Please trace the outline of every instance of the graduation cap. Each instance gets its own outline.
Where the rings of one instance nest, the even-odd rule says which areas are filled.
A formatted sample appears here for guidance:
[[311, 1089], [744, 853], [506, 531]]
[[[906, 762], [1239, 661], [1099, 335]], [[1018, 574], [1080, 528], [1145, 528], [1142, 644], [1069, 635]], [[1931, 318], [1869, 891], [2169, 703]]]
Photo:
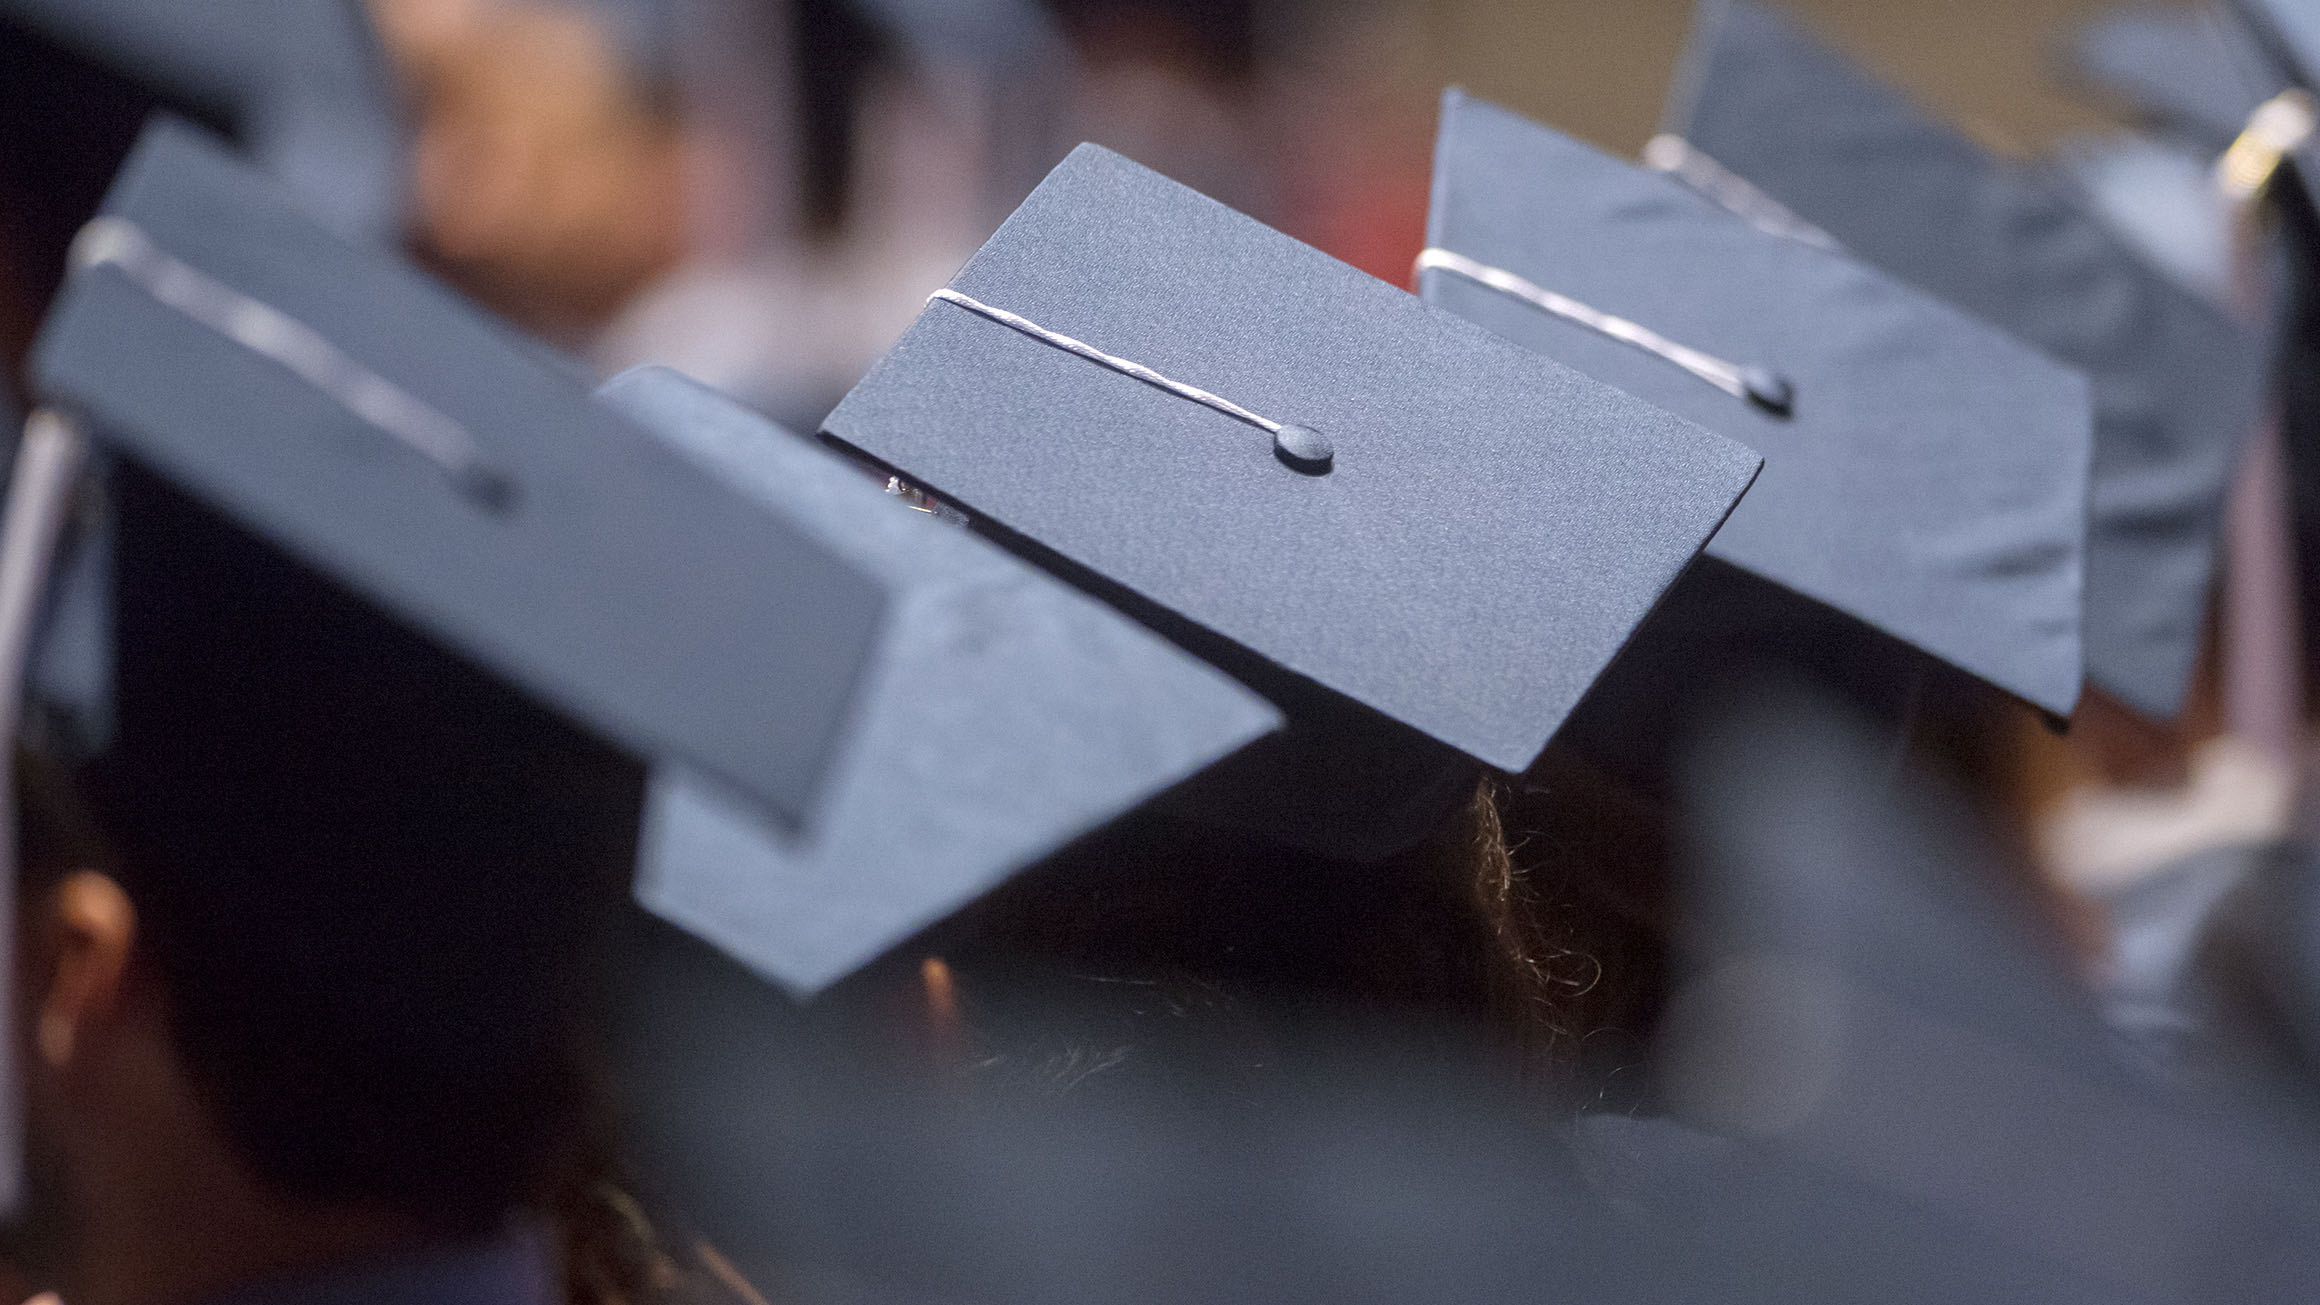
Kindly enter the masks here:
[[2282, 88], [2280, 78], [2263, 57], [2245, 23], [2227, 5], [2203, 4], [2189, 7], [2132, 7], [2100, 14], [2071, 32], [2063, 54], [2064, 67], [2074, 79], [2122, 106], [2150, 128], [2214, 156], [2230, 145], [2259, 106]]
[[44, 404], [75, 415], [100, 441], [641, 756], [682, 755], [794, 824], [806, 821], [844, 725], [860, 667], [888, 601], [885, 587], [596, 404], [565, 369], [385, 254], [366, 254], [339, 241], [197, 132], [162, 123], [134, 155], [104, 212], [75, 246], [80, 268], [44, 329], [33, 370]]
[[[1451, 91], [1444, 100], [1428, 251], [1419, 262], [1427, 300], [1762, 451], [1766, 470], [1706, 552], [1713, 562], [1684, 583], [1698, 598], [1691, 634], [1724, 647], [1756, 616], [1760, 597], [1731, 573], [1764, 581], [1987, 681], [2059, 716], [2071, 712], [2080, 687], [2080, 567], [2089, 420], [2084, 380], [1989, 327], [1819, 242], [1740, 219], [1677, 181], [1610, 158], [1510, 113]], [[1701, 663], [1688, 651], [1684, 679], [1698, 678]]]
[[1703, 10], [1685, 78], [1660, 149], [1682, 173], [1685, 158], [1728, 172], [1873, 264], [2084, 371], [2094, 384], [2095, 444], [2087, 542], [2086, 655], [2089, 680], [2146, 715], [2169, 720], [2181, 711], [2201, 637], [2225, 493], [2241, 448], [2259, 419], [2269, 355], [2263, 341], [2146, 263], [2125, 240], [2026, 169], [1995, 158], [1872, 80], [1767, 8], [1742, 0], [1721, 0]]
[[[36, 98], [50, 89], [30, 74], [73, 75], [65, 65], [78, 64], [78, 75], [107, 79], [149, 98], [150, 104], [192, 116], [226, 131], [316, 213], [349, 235], [384, 237], [400, 217], [397, 177], [401, 130], [385, 57], [358, 0], [217, 0], [194, 6], [166, 0], [0, 0], [0, 57], [14, 70], [10, 95]], [[85, 138], [61, 144], [88, 150], [99, 142]]]
[[1984, 836], [1961, 794], [1892, 764], [1887, 739], [1822, 698], [1784, 690], [1742, 707], [1703, 732], [1683, 767], [1678, 799], [1688, 923], [1682, 977], [1664, 1027], [1663, 1094], [1674, 1114], [1724, 1141], [1679, 1154], [1665, 1144], [1649, 1206], [1715, 1252], [1723, 1247], [1796, 1284], [1851, 1282], [1850, 1299], [2294, 1299], [2309, 1288], [2316, 1254], [2307, 1230], [2320, 1215], [2309, 1130], [2240, 1101], [2175, 1099], [2118, 1054], [2060, 940]]
[[1191, 647], [1284, 706], [1290, 729], [1244, 755], [1258, 771], [1211, 771], [1205, 797], [1320, 849], [1380, 856], [1430, 829], [1450, 785], [1439, 777], [1479, 766], [1525, 768], [1751, 482], [1758, 459], [1736, 445], [1447, 315], [1106, 150], [1082, 145], [1042, 183], [826, 421], [825, 433], [970, 515], [980, 525]]
[[815, 820], [790, 828], [681, 764], [665, 766], [653, 784], [637, 892], [647, 907], [797, 991], [819, 988], [1006, 877], [1278, 725], [1279, 713], [1254, 694], [1101, 603], [971, 533], [884, 492], [855, 466], [680, 374], [652, 368], [630, 371], [603, 388], [600, 397], [680, 452], [892, 589], [892, 599], [867, 666], [847, 744], [837, 755]]
[[2302, 0], [2228, 0], [2229, 5], [2277, 75], [2297, 84], [2311, 87], [2320, 76], [2320, 10]]
[[2234, 205], [2215, 183], [2214, 159], [2195, 150], [2141, 135], [2111, 133], [2071, 138], [2060, 143], [2045, 159], [2047, 178], [2086, 211], [2108, 225], [2152, 265], [2198, 296], [2231, 312], [2244, 300], [2241, 231]]
[[2244, 256], [2233, 198], [2217, 182], [2217, 156], [2249, 149], [2249, 134], [2281, 107], [2271, 103], [2287, 85], [2230, 3], [2183, 7], [2131, 7], [2102, 14], [2073, 31], [2060, 55], [2066, 76], [2106, 103], [2123, 110], [2144, 130], [2137, 133], [2105, 133], [2064, 142], [2051, 158], [2055, 180], [2139, 249], [2150, 261], [2208, 300], [2231, 307], [2245, 299], [2244, 275], [2235, 264]]
[[[0, 583], [0, 657], [11, 724], [37, 724], [44, 705], [21, 700], [48, 572], [73, 517], [90, 454], [112, 468], [111, 733], [58, 753], [115, 798], [128, 838], [204, 864], [299, 864], [300, 826], [372, 819], [414, 866], [360, 840], [330, 842], [360, 873], [314, 894], [385, 893], [437, 858], [463, 865], [462, 840], [507, 850], [485, 794], [525, 789], [592, 829], [636, 823], [643, 762], [678, 765], [790, 827], [812, 829], [857, 708], [862, 672], [891, 606], [892, 588], [596, 402], [570, 370], [384, 253], [347, 245], [284, 198], [276, 184], [194, 129], [163, 120], [147, 133], [100, 216], [75, 244], [77, 269], [43, 327], [31, 368], [39, 402], [11, 481]], [[620, 808], [618, 776], [558, 788], [555, 774], [606, 774], [588, 750], [629, 759], [638, 779]], [[528, 739], [568, 736], [537, 759], [503, 755], [500, 724]], [[161, 880], [177, 906], [198, 911], [203, 892]]]

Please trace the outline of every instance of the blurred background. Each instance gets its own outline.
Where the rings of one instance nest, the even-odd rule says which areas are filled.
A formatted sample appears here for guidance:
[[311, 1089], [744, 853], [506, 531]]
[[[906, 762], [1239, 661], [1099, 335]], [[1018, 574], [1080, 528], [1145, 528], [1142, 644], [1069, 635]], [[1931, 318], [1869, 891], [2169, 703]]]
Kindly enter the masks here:
[[[1403, 283], [1421, 240], [1436, 95], [1456, 83], [1625, 156], [1651, 135], [1692, 14], [1687, 0], [671, 0], [370, 0], [399, 77], [419, 117], [414, 207], [422, 242], [447, 273], [505, 313], [612, 368], [643, 360], [674, 363], [809, 425], [1053, 163], [1081, 139], [1112, 146], [1391, 281]], [[2100, 0], [1811, 0], [1794, 8], [1825, 35], [1997, 148], [2025, 154], [2105, 125], [2100, 112], [2059, 85], [2051, 55]]]

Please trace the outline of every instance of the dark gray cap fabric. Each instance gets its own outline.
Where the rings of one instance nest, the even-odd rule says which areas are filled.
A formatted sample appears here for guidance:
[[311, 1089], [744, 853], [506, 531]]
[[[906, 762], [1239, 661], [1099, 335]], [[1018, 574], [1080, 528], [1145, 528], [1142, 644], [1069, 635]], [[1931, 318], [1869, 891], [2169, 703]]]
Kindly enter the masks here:
[[1508, 112], [1451, 92], [1444, 101], [1429, 242], [1732, 362], [1775, 370], [1794, 387], [1793, 413], [1782, 416], [1714, 387], [1668, 361], [1440, 267], [1424, 271], [1420, 285], [1429, 301], [1761, 451], [1764, 474], [1707, 549], [1709, 556], [1820, 602], [2058, 715], [2074, 708], [2080, 686], [2080, 578], [2090, 415], [2084, 379], [1977, 321], [1849, 257], [1756, 229], [1674, 180], [1610, 158]]
[[[1815, 1175], [1826, 1198], [1853, 1183], [1867, 1202], [1899, 1201], [1910, 1213], [1866, 1220], [1833, 1204], [1815, 1230], [1858, 1230], [1831, 1246], [1807, 1237], [1774, 1206], [1737, 1216], [1769, 1240], [1753, 1256], [1766, 1273], [1811, 1277], [1873, 1265], [1898, 1251], [1891, 1224], [1937, 1232], [1928, 1271], [1981, 1289], [1944, 1292], [1929, 1274], [1856, 1299], [2265, 1300], [2307, 1295], [2320, 1255], [2309, 1231], [2320, 1218], [2309, 1131], [2262, 1112], [2171, 1098], [2116, 1052], [2059, 934], [1978, 831], [1967, 802], [1925, 774], [1892, 772], [1888, 739], [1805, 695], [1774, 691], [1707, 732], [1686, 766], [1678, 804], [1689, 924], [1683, 983], [1666, 1022], [1665, 1092], [1680, 1114], [1732, 1143], [1668, 1185], [1689, 1192], [1659, 1216], [1682, 1220], [1686, 1205], [1718, 1196], [1705, 1172]], [[1734, 1232], [1728, 1215], [1708, 1215], [1710, 1242]]]
[[2046, 160], [2046, 178], [2127, 241], [2156, 268], [2208, 302], [2232, 311], [2242, 297], [2238, 230], [2232, 204], [2215, 184], [2215, 158], [2197, 149], [2138, 134], [2104, 133], [2072, 138], [2060, 143]]
[[1465, 323], [1114, 154], [1085, 145], [1061, 164], [957, 276], [952, 289], [1277, 420], [1320, 429], [1335, 443], [1334, 470], [1309, 476], [1282, 464], [1265, 430], [1048, 344], [951, 302], [935, 302], [826, 422], [826, 431], [1164, 621], [1290, 672], [1491, 766], [1522, 770], [1724, 517], [1758, 468], [1743, 448]]
[[1167, 1002], [1142, 1020], [1096, 1021], [1051, 990], [1042, 1002], [1003, 1000], [962, 967], [957, 989], [979, 1057], [1003, 1016], [1098, 1030], [1104, 1073], [1075, 1060], [1035, 1088], [986, 1067], [914, 1077], [868, 1068], [832, 1002], [804, 1014], [672, 930], [641, 930], [620, 994], [610, 1061], [640, 1176], [743, 1274], [804, 1301], [1527, 1302], [2113, 1302], [2305, 1300], [2313, 1277], [2312, 1143], [2206, 1107], [2179, 1108], [2107, 1061], [2088, 1006], [1950, 808], [1891, 782], [1887, 740], [1780, 696], [1762, 717], [1711, 731], [1683, 785], [1686, 853], [1708, 886], [1684, 899], [1703, 964], [1686, 1032], [1725, 1035], [1692, 1069], [1731, 1068], [1731, 1079], [1686, 1077], [1684, 1106], [1718, 1110], [1689, 1128], [1665, 1119], [1569, 1114], [1512, 1075], [1462, 1069], [1456, 1030], [1325, 1021], [1282, 1029], [1257, 1056], [1170, 1063]]
[[894, 591], [817, 818], [800, 830], [769, 822], [719, 784], [683, 766], [662, 767], [651, 788], [637, 892], [644, 905], [797, 993], [820, 989], [1009, 876], [1279, 725], [1279, 714], [1263, 699], [1114, 610], [963, 529], [902, 505], [854, 467], [696, 382], [664, 369], [638, 369], [613, 380], [599, 396], [702, 467]]
[[0, 36], [10, 24], [22, 27], [151, 89], [162, 104], [220, 122], [308, 208], [345, 235], [389, 237], [401, 219], [400, 157], [404, 137], [390, 72], [360, 0], [30, 0], [0, 0]]
[[2073, 31], [2063, 52], [2064, 67], [2074, 79], [2126, 109], [2147, 126], [2215, 155], [2237, 138], [2257, 106], [2281, 89], [2281, 80], [2263, 58], [2245, 24], [2227, 5], [2202, 4], [2194, 6], [2133, 7], [2102, 14]]
[[[2320, 94], [2320, 7], [2307, 0], [2228, 0], [2229, 7], [2238, 17], [2264, 64], [2259, 84], [2278, 89], [2293, 88], [2308, 95]], [[2306, 138], [2290, 150], [2297, 182], [2303, 196], [2301, 210], [2283, 215], [2284, 244], [2295, 248], [2310, 243], [2310, 213], [2320, 206], [2320, 139]], [[2291, 363], [2283, 369], [2293, 387], [2298, 369]], [[2290, 426], [2298, 425], [2295, 400], [2290, 398]], [[2311, 479], [2305, 467], [2295, 469], [2299, 483]], [[2289, 310], [2300, 315], [2300, 305]], [[2299, 495], [2310, 497], [2300, 486]]]
[[1671, 110], [1669, 129], [1874, 264], [2086, 372], [2095, 385], [2095, 451], [2087, 559], [2086, 655], [2089, 680], [2145, 714], [2170, 719], [2180, 711], [2200, 642], [2225, 491], [2240, 450], [2259, 418], [2268, 369], [2265, 343], [2145, 263], [2126, 242], [2029, 171], [1991, 156], [1876, 82], [1767, 8], [1742, 0], [1720, 0], [1702, 10], [1686, 84]]
[[[817, 797], [851, 716], [856, 683], [888, 602], [888, 587], [596, 403], [560, 366], [389, 255], [349, 247], [290, 205], [272, 181], [194, 130], [162, 121], [139, 144], [106, 206], [107, 240], [147, 242], [144, 254], [78, 269], [43, 327], [31, 369], [41, 401], [79, 415], [97, 437], [257, 535], [641, 757], [693, 765], [797, 826], [814, 823]], [[446, 467], [411, 436], [414, 410], [471, 444], [475, 467]], [[220, 332], [217, 313], [257, 325], [241, 339]]]
[[2231, 6], [2278, 73], [2299, 85], [2310, 87], [2320, 80], [2320, 7], [2309, 0], [2228, 0]]

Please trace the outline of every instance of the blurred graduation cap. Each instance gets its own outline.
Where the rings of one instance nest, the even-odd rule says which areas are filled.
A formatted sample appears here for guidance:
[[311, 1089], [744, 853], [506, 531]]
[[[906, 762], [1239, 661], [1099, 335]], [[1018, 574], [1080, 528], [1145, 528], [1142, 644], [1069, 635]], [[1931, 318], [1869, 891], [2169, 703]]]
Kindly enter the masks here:
[[2130, 880], [2101, 887], [2096, 896], [2109, 953], [2099, 981], [2106, 1019], [2146, 1064], [2180, 1091], [2229, 1102], [2267, 1093], [2300, 1101], [2308, 1112], [2320, 1104], [2320, 875], [2314, 874], [2313, 849], [2297, 839], [2208, 848]]
[[808, 821], [888, 596], [886, 587], [595, 403], [563, 367], [392, 258], [345, 245], [198, 131], [164, 121], [147, 134], [102, 213], [75, 246], [76, 270], [34, 353], [34, 376], [43, 404], [78, 418], [99, 441], [640, 756], [679, 755], [794, 824]]
[[[2277, 371], [2281, 419], [2289, 466], [2291, 510], [2302, 557], [2299, 574], [2306, 646], [2319, 646], [2313, 615], [2320, 610], [2320, 571], [2310, 561], [2320, 555], [2320, 392], [2320, 266], [2320, 99], [2320, 11], [2292, 0], [2233, 0], [2233, 6], [2267, 59], [2273, 76], [2290, 88], [2266, 103], [2218, 165], [2219, 175], [2252, 212], [2261, 203], [2263, 214], [2275, 220], [2284, 286], [2284, 333]], [[2285, 163], [2295, 185], [2274, 185]]]
[[2276, 74], [2293, 83], [2309, 87], [2320, 77], [2320, 9], [2303, 0], [2228, 0], [2231, 7]]
[[2055, 180], [2181, 284], [2215, 303], [2231, 306], [2245, 297], [2237, 261], [2243, 256], [2231, 201], [2216, 183], [2216, 159], [2240, 140], [2261, 108], [2286, 85], [2230, 4], [2213, 3], [2185, 8], [2136, 6], [2102, 13], [2073, 31], [2058, 56], [2065, 75], [2097, 99], [2131, 116], [2142, 132], [2091, 135], [2063, 143], [2051, 159]]
[[[2320, 106], [2313, 97], [2320, 92], [2320, 11], [2294, 0], [2230, 0], [2229, 6], [2258, 56], [2260, 71], [2252, 74], [2252, 84], [2275, 92], [2253, 112], [2218, 164], [2218, 177], [2242, 203], [2277, 197], [2269, 186], [2283, 162], [2291, 162], [2302, 200], [2298, 204], [2279, 203], [2290, 253], [2309, 255], [2309, 248], [2320, 240], [2312, 231], [2320, 222], [2313, 212], [2320, 207]], [[2294, 275], [2310, 280], [2299, 268]]]
[[[0, 58], [10, 70], [8, 94], [33, 99], [55, 91], [53, 79], [75, 75], [110, 80], [122, 92], [147, 97], [144, 108], [163, 107], [220, 127], [322, 218], [347, 235], [386, 237], [400, 218], [397, 162], [402, 139], [389, 70], [359, 0], [215, 0], [194, 6], [168, 0], [0, 0]], [[60, 146], [86, 150], [100, 143], [87, 134]], [[115, 163], [127, 139], [112, 142]]]
[[[387, 255], [344, 243], [285, 197], [277, 184], [195, 129], [162, 119], [146, 133], [105, 207], [75, 245], [76, 269], [43, 327], [30, 368], [38, 402], [12, 475], [0, 567], [0, 657], [10, 724], [107, 795], [113, 833], [209, 871], [273, 875], [267, 894], [389, 897], [433, 867], [539, 857], [506, 841], [529, 828], [549, 846], [598, 830], [628, 871], [645, 762], [677, 764], [794, 828], [812, 828], [857, 707], [862, 671], [892, 603], [891, 588], [594, 401], [567, 369]], [[76, 605], [45, 583], [76, 522], [109, 545], [111, 593], [90, 603], [110, 625], [82, 649], [103, 665], [71, 679], [101, 686], [106, 702], [23, 700], [43, 608]], [[478, 975], [562, 941], [478, 936], [465, 910], [441, 904], [422, 932], [467, 938]], [[348, 882], [302, 887], [286, 869], [322, 854], [349, 864]], [[562, 919], [581, 879], [571, 866], [526, 918]], [[159, 878], [171, 901], [198, 915], [210, 890]], [[435, 883], [453, 904], [491, 888]], [[79, 473], [94, 449], [107, 493]]]
[[2245, 22], [2225, 3], [2192, 6], [2141, 6], [2107, 11], [2073, 30], [2061, 55], [2064, 68], [2073, 79], [2124, 108], [2149, 129], [2215, 156], [2239, 135], [2258, 106], [2282, 89], [2282, 81], [2264, 58]]
[[823, 986], [1006, 877], [1279, 725], [1278, 713], [1254, 694], [1111, 609], [992, 544], [883, 492], [856, 467], [686, 377], [661, 369], [636, 369], [604, 387], [602, 399], [891, 590], [892, 601], [865, 674], [847, 745], [836, 755], [817, 819], [791, 829], [681, 766], [665, 766], [653, 785], [638, 892], [648, 907], [797, 991]]
[[1835, 612], [2059, 715], [2071, 712], [2080, 689], [2080, 577], [2089, 419], [2085, 381], [1983, 324], [1815, 241], [1769, 233], [1664, 176], [1614, 160], [1552, 131], [1454, 91], [1444, 101], [1427, 253], [1420, 260], [1421, 291], [1429, 301], [1763, 452], [1766, 471], [1707, 549], [1707, 559], [1636, 645], [1636, 657], [1678, 664], [1616, 696], [1622, 709], [1589, 730], [1631, 734], [1640, 713], [1702, 675], [1700, 642], [1730, 657], [1746, 627], [1773, 622], [1780, 590], [1812, 601], [1818, 627]]
[[1226, 823], [1259, 825], [1316, 851], [1380, 857], [1423, 836], [1482, 765], [1517, 772], [1529, 763], [1752, 481], [1759, 460], [1739, 446], [1479, 330], [1112, 153], [1083, 145], [1045, 180], [826, 421], [825, 433], [967, 513], [981, 526], [1207, 657], [1284, 707], [1289, 730], [1208, 774], [1184, 801]]
[[[2232, 883], [2203, 919], [2180, 986], [2199, 994], [2183, 1004], [2199, 1012], [2195, 1020], [2210, 1039], [2264, 1044], [2296, 1079], [2306, 1102], [2320, 1101], [2320, 854], [2306, 841], [2219, 850], [2211, 859], [2236, 863]], [[2238, 1057], [2253, 1060], [2264, 1053], [2241, 1048]], [[2201, 996], [2214, 1005], [2198, 1011]]]
[[2084, 371], [2093, 382], [2096, 418], [2086, 569], [2086, 665], [2090, 681], [2146, 715], [2170, 720], [2181, 710], [2200, 643], [2226, 489], [2241, 449], [2259, 420], [2270, 355], [2266, 343], [2149, 266], [2126, 242], [2022, 167], [1994, 158], [1853, 67], [1767, 8], [1744, 0], [1720, 0], [1703, 8], [1684, 80], [1656, 153], [1678, 175], [1729, 174], [1870, 262]]
[[2170, 1102], [2109, 1059], [2101, 1031], [1953, 803], [1890, 783], [1886, 740], [1810, 699], [1780, 694], [1705, 734], [1681, 784], [1699, 928], [1668, 1067], [1678, 1118], [1564, 1115], [1517, 1080], [1442, 1069], [1440, 1037], [1348, 1044], [1338, 1023], [1317, 1020], [1229, 1091], [1197, 1072], [1017, 1098], [977, 1080], [901, 1075], [723, 962], [650, 931], [613, 1040], [623, 1126], [651, 1204], [716, 1252], [718, 1267], [784, 1299], [1443, 1301], [2135, 1301], [2301, 1299], [2313, 1272], [2311, 1144], [2252, 1118]]
[[2128, 242], [2154, 267], [2210, 303], [2234, 312], [2245, 299], [2241, 229], [2234, 205], [2216, 184], [2213, 158], [2194, 149], [2137, 134], [2107, 133], [2070, 138], [2057, 145], [2044, 162], [2048, 180]]
[[[1894, 1287], [1854, 1298], [2293, 1300], [2320, 1266], [2308, 1231], [2320, 1217], [2311, 1132], [2266, 1111], [2173, 1099], [2118, 1057], [2086, 991], [2072, 978], [2061, 935], [1984, 839], [1962, 798], [1912, 771], [1896, 776], [1880, 733], [1812, 695], [1788, 690], [1749, 704], [1706, 731], [1684, 765], [1679, 804], [1689, 922], [1683, 977], [1663, 1032], [1662, 1085], [1673, 1114], [1727, 1143], [1683, 1153], [1661, 1144], [1656, 1213], [1803, 1283], [1843, 1274], [1859, 1287], [1889, 1275]], [[1731, 1187], [1770, 1187], [1755, 1202], [1732, 1202]], [[1767, 1196], [1785, 1186], [1819, 1216]]]

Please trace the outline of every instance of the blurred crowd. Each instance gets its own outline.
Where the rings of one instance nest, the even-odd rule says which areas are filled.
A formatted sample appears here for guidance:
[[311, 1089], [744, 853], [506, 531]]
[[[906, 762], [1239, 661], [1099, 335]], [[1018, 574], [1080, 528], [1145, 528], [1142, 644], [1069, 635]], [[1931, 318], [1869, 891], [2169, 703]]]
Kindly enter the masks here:
[[676, 366], [805, 427], [826, 411], [1047, 169], [1082, 139], [1103, 142], [1388, 279], [1403, 280], [1423, 227], [1431, 107], [1417, 12], [1390, 0], [1327, 4], [915, 3], [567, 3], [524, 0], [382, 0], [373, 11], [414, 111], [412, 221], [415, 238], [451, 277], [515, 320], [577, 350], [606, 372], [646, 360]]

